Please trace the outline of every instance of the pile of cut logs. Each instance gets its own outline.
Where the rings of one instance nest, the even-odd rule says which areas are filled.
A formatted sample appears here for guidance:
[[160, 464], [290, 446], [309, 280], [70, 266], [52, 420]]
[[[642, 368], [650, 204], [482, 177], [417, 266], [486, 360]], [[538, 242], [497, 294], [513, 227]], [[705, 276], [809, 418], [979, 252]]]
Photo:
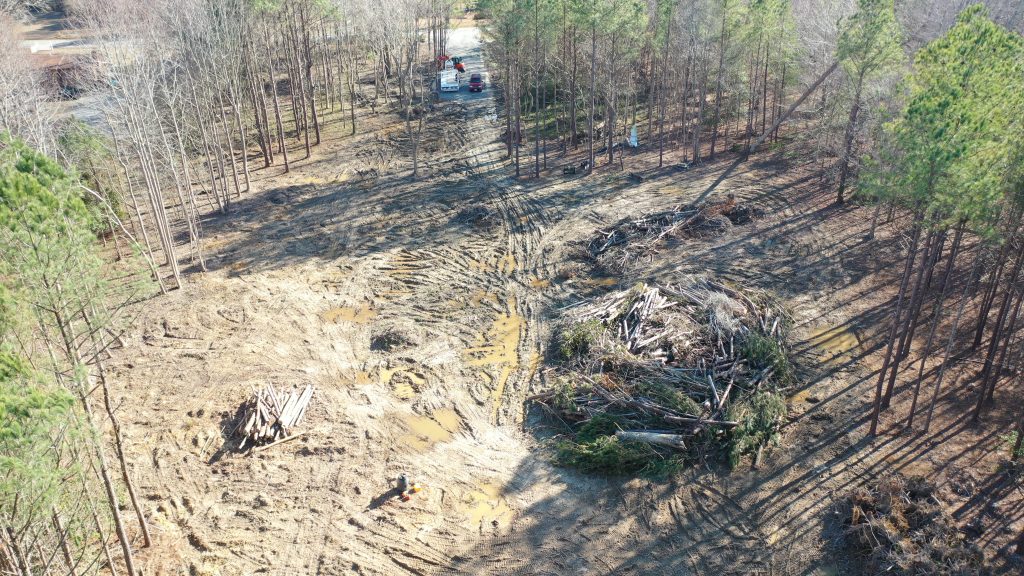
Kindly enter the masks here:
[[243, 417], [237, 430], [242, 437], [239, 447], [240, 451], [247, 446], [265, 446], [285, 441], [301, 435], [293, 433], [293, 427], [301, 421], [315, 390], [312, 385], [306, 385], [301, 392], [294, 390], [282, 396], [283, 392], [276, 391], [272, 384], [268, 384], [263, 390], [254, 390], [253, 396], [246, 403]]

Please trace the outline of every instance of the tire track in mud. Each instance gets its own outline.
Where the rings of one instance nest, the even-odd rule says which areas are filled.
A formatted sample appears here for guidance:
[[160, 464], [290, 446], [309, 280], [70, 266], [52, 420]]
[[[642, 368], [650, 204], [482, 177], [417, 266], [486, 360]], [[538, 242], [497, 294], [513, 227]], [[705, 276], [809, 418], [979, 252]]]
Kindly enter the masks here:
[[[481, 541], [496, 542], [494, 569], [501, 572], [500, 566], [512, 567], [508, 542], [490, 536], [500, 516], [503, 529], [515, 522], [516, 510], [509, 505], [494, 478], [505, 478], [516, 464], [492, 463], [488, 460], [510, 462], [517, 448], [507, 451], [495, 443], [520, 433], [508, 427], [522, 420], [522, 402], [541, 354], [536, 329], [540, 318], [530, 297], [531, 279], [544, 269], [538, 250], [545, 222], [536, 204], [526, 200], [507, 176], [508, 169], [491, 115], [492, 99], [486, 99], [467, 111], [466, 118], [446, 117], [441, 131], [447, 148], [424, 163], [435, 189], [411, 201], [390, 199], [380, 212], [377, 229], [386, 226], [386, 236], [399, 235], [395, 247], [369, 256], [359, 274], [365, 274], [379, 321], [411, 322], [429, 333], [443, 334], [456, 343], [451, 353], [457, 374], [444, 373], [401, 356], [388, 357], [377, 370], [386, 395], [393, 374], [404, 370], [424, 373], [430, 395], [395, 404], [394, 409], [423, 414], [441, 404], [454, 405], [468, 438], [457, 444], [438, 444], [422, 455], [404, 454], [425, 477], [443, 478], [445, 483], [397, 515], [367, 511], [338, 526], [316, 527], [352, 536], [343, 556], [353, 565], [337, 567], [369, 574], [433, 574], [443, 572], [456, 561], [457, 554]], [[483, 222], [459, 220], [468, 207], [479, 207], [486, 217]], [[423, 217], [430, 220], [431, 238], [419, 238]], [[331, 558], [330, 543], [325, 539], [320, 558]], [[472, 146], [466, 134], [485, 144]], [[406, 215], [393, 221], [383, 219], [394, 214]], [[467, 525], [480, 528], [467, 534]], [[410, 447], [399, 446], [400, 454]]]
[[[383, 317], [397, 319], [403, 317], [454, 336], [461, 343], [464, 368], [475, 373], [483, 385], [472, 394], [478, 403], [486, 404], [491, 424], [515, 423], [521, 419], [521, 403], [540, 354], [534, 327], [539, 318], [527, 296], [531, 277], [541, 268], [536, 248], [540, 244], [542, 217], [534, 204], [524, 200], [504, 173], [507, 168], [497, 140], [497, 129], [486, 110], [494, 101], [487, 99], [455, 120], [457, 131], [446, 125], [442, 130], [446, 142], [459, 142], [462, 147], [431, 159], [430, 168], [441, 167], [445, 172], [435, 177], [446, 182], [429, 201], [447, 203], [447, 212], [431, 216], [449, 219], [448, 230], [430, 247], [401, 248], [384, 258], [374, 268], [385, 279], [383, 288], [374, 294], [390, 302]], [[490, 224], [458, 223], [458, 210], [472, 204], [487, 212]], [[487, 144], [473, 148], [468, 147], [469, 138], [452, 133], [470, 134]]]

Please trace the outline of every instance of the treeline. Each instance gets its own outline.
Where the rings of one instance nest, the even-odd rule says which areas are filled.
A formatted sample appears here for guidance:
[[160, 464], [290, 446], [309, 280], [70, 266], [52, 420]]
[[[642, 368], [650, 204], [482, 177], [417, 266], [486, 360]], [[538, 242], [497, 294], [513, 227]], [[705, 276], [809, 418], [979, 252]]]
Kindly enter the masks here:
[[[897, 206], [909, 214], [906, 234], [909, 243], [882, 366], [876, 384], [871, 427], [872, 435], [878, 431], [880, 412], [892, 403], [901, 369], [912, 381], [912, 399], [903, 424], [910, 430], [923, 413], [923, 430], [928, 431], [949, 368], [958, 358], [979, 362], [981, 369], [969, 376], [975, 397], [969, 417], [977, 423], [1001, 383], [1020, 384], [1022, 351], [1017, 335], [1019, 314], [1024, 300], [1022, 215], [1024, 208], [1024, 74], [1024, 37], [993, 22], [982, 5], [966, 8], [948, 32], [916, 52], [899, 113], [881, 128], [862, 180], [863, 193]], [[964, 312], [970, 304], [976, 311], [972, 326], [965, 326]], [[956, 349], [965, 327], [969, 337], [962, 350]], [[1009, 398], [1017, 411], [1023, 406], [1019, 398]], [[939, 335], [938, 326], [947, 324], [948, 334]], [[1023, 422], [1024, 412], [1018, 418], [1018, 439]], [[1019, 455], [1020, 443], [1012, 451]]]
[[[140, 3], [127, 0], [70, 0], [64, 3], [69, 19], [89, 41], [92, 54], [77, 61], [76, 77], [88, 102], [89, 125], [57, 119], [39, 71], [29, 65], [14, 33], [14, 17], [0, 15], [9, 51], [0, 60], [0, 127], [79, 171], [109, 204], [109, 235], [143, 247], [161, 290], [180, 286], [179, 259], [204, 270], [201, 215], [212, 210], [227, 213], [240, 196], [250, 190], [252, 170], [276, 166], [287, 173], [295, 159], [307, 159], [322, 140], [328, 125], [339, 134], [357, 134], [361, 109], [404, 111], [409, 139], [415, 143], [423, 127], [416, 110], [431, 88], [423, 85], [427, 68], [444, 46], [452, 3], [448, 0], [394, 0], [384, 10], [369, 0], [301, 0], [294, 2], [267, 0], [188, 0]], [[413, 145], [414, 176], [418, 163]]]
[[[585, 148], [592, 167], [596, 159], [611, 163], [635, 126], [640, 143], [659, 151], [659, 165], [669, 156], [674, 162], [702, 162], [728, 151], [744, 151], [779, 139], [780, 120], [797, 118], [802, 121], [787, 136], [806, 140], [828, 181], [842, 190], [877, 128], [898, 109], [901, 93], [899, 83], [915, 50], [946, 31], [969, 1], [930, 0], [862, 2], [854, 0], [629, 0], [625, 1], [529, 0], [484, 0], [479, 4], [487, 24], [492, 61], [505, 92], [506, 147], [521, 172], [521, 157], [532, 154], [530, 170], [536, 176], [545, 165], [548, 151]], [[1008, 27], [1024, 30], [1024, 7], [1013, 0], [988, 0], [992, 18]]]
[[103, 567], [125, 566], [129, 574], [137, 573], [132, 551], [135, 541], [147, 547], [151, 542], [145, 515], [133, 486], [115, 406], [103, 365], [128, 323], [127, 306], [151, 292], [144, 282], [123, 280], [140, 277], [130, 269], [139, 262], [128, 255], [117, 270], [104, 265], [96, 237], [98, 223], [95, 206], [84, 202], [80, 181], [51, 160], [17, 140], [2, 135], [0, 145], [0, 403], [0, 573], [22, 576], [37, 574], [91, 574]]
[[[1023, 353], [1018, 335], [1024, 298], [1024, 237], [1021, 229], [1024, 203], [1024, 58], [1024, 5], [1014, 2], [755, 0], [642, 1], [486, 0], [492, 56], [505, 90], [506, 147], [520, 173], [522, 164], [538, 177], [549, 156], [585, 147], [588, 165], [623, 163], [623, 143], [634, 129], [642, 149], [657, 153], [657, 163], [705, 161], [732, 150], [739, 162], [765, 143], [796, 139], [802, 152], [814, 154], [823, 183], [841, 204], [853, 193], [858, 201], [875, 205], [871, 236], [883, 209], [908, 246], [885, 340], [871, 415], [871, 434], [878, 433], [880, 416], [902, 389], [908, 394], [907, 413], [893, 416], [907, 428], [928, 430], [951, 367], [977, 364], [981, 369], [968, 377], [974, 394], [970, 416], [980, 420], [1001, 385], [1020, 384]], [[784, 120], [800, 119], [783, 132]]]

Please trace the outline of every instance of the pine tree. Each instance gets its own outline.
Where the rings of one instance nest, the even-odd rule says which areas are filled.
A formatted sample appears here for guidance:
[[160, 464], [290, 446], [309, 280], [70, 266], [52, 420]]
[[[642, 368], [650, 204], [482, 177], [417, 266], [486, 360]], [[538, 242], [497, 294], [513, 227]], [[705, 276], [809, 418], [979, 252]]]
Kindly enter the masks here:
[[846, 124], [840, 161], [837, 203], [843, 204], [849, 171], [850, 159], [857, 131], [865, 86], [873, 76], [879, 75], [899, 63], [902, 56], [900, 41], [900, 29], [896, 20], [893, 0], [859, 0], [857, 11], [846, 21], [837, 46], [837, 56], [853, 86], [853, 95], [848, 119]]

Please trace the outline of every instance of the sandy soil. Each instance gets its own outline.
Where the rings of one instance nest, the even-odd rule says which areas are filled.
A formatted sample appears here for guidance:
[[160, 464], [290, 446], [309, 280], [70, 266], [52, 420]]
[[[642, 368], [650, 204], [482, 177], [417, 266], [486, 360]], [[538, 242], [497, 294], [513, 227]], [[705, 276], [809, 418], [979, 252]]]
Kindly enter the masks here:
[[[156, 537], [156, 546], [140, 553], [147, 574], [857, 574], [838, 544], [842, 525], [835, 506], [846, 490], [890, 471], [930, 474], [967, 521], [995, 505], [983, 537], [995, 555], [1022, 526], [1021, 498], [995, 469], [1000, 458], [994, 425], [975, 429], [950, 416], [967, 394], [953, 384], [930, 435], [901, 434], [893, 424], [878, 441], [864, 438], [872, 369], [891, 297], [898, 239], [886, 225], [873, 242], [863, 239], [871, 216], [867, 209], [832, 207], [811, 163], [795, 152], [765, 153], [731, 170], [729, 157], [683, 172], [650, 168], [639, 185], [611, 166], [588, 177], [562, 177], [558, 161], [539, 179], [511, 179], [490, 88], [483, 96], [442, 102], [430, 118], [423, 149], [428, 177], [411, 180], [404, 132], [393, 116], [364, 114], [358, 136], [332, 139], [286, 176], [277, 167], [255, 174], [254, 191], [236, 202], [233, 214], [204, 221], [210, 272], [193, 271], [185, 288], [145, 303], [137, 326], [110, 362], [133, 466]], [[542, 430], [523, 398], [545, 386], [545, 359], [559, 307], [619, 285], [695, 272], [708, 273], [778, 291], [796, 316], [801, 377], [780, 446], [770, 449], [760, 470], [700, 466], [666, 482], [591, 478], [551, 465]], [[691, 240], [669, 247], [649, 263], [609, 276], [574, 259], [579, 241], [623, 217], [729, 193], [765, 208], [767, 217], [712, 240]], [[245, 397], [268, 381], [279, 387], [318, 386], [300, 439], [257, 454], [239, 454], [230, 435]], [[393, 499], [392, 480], [403, 471], [426, 488], [406, 504]], [[633, 167], [650, 164], [650, 154], [625, 159]], [[382, 345], [377, 335], [400, 334], [397, 345]], [[478, 49], [468, 32], [462, 52]]]

